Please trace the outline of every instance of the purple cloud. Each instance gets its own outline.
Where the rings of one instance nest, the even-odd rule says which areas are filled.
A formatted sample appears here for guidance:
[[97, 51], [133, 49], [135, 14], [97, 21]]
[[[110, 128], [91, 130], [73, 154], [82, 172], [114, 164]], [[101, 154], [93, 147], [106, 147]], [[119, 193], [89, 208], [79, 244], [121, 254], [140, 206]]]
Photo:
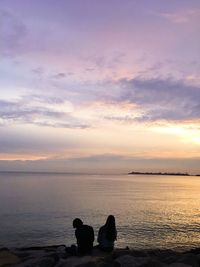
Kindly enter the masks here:
[[[85, 123], [74, 117], [71, 112], [67, 113], [67, 112], [56, 111], [52, 108], [39, 105], [39, 106], [31, 104], [31, 102], [27, 103], [21, 101], [15, 102], [6, 101], [0, 100], [0, 119], [4, 122], [9, 123], [29, 123], [41, 126], [46, 126], [64, 128], [77, 128], [82, 129], [90, 127], [89, 124]], [[50, 101], [50, 103], [60, 103], [62, 102], [55, 98], [54, 102]]]
[[145, 115], [140, 118], [142, 120], [153, 121], [162, 119], [169, 120], [181, 120], [200, 119], [200, 87], [188, 84], [183, 81], [179, 80], [155, 78], [149, 79], [144, 79], [139, 77], [134, 79], [128, 80], [121, 80], [119, 84], [121, 88], [121, 91], [118, 96], [113, 96], [116, 102], [128, 102], [136, 104], [143, 110], [145, 111]]
[[66, 77], [67, 76], [66, 73], [58, 73], [52, 76], [54, 79], [62, 79]]

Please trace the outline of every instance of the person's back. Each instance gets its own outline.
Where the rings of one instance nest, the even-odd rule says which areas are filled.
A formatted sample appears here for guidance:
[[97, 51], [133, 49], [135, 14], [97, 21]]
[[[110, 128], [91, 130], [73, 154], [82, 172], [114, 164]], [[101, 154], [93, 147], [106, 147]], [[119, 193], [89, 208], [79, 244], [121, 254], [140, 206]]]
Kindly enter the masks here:
[[98, 238], [97, 240], [101, 249], [106, 251], [106, 250], [108, 251], [111, 250], [109, 251], [113, 250], [114, 244], [114, 240], [108, 240], [107, 236], [105, 235], [107, 235], [107, 231], [105, 227], [106, 226], [103, 226], [99, 229]]
[[115, 223], [115, 219], [113, 215], [109, 215], [107, 219], [106, 224], [100, 228], [98, 234], [98, 238], [97, 240], [99, 244], [100, 249], [104, 251], [108, 251], [108, 252], [113, 250], [114, 246], [114, 242], [117, 238], [117, 233]]
[[[75, 219], [73, 223], [74, 227], [75, 229], [76, 227], [75, 234], [77, 241], [78, 249], [78, 253], [80, 254], [85, 254], [91, 251], [93, 247], [94, 237], [94, 231], [92, 227], [87, 225], [84, 225], [80, 219]], [[78, 221], [79, 220], [81, 221]]]
[[91, 251], [93, 247], [94, 237], [94, 231], [92, 227], [87, 225], [84, 225], [83, 223], [83, 225], [77, 228], [75, 232], [75, 235], [77, 239], [78, 251], [80, 253], [86, 253]]

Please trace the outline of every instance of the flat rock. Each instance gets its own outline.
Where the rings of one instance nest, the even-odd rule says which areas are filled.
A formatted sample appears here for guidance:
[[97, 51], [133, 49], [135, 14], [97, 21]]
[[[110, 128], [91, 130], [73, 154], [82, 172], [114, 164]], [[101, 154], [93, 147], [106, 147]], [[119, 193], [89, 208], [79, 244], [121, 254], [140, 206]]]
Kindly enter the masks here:
[[30, 259], [26, 261], [22, 262], [20, 264], [16, 264], [8, 267], [54, 267], [56, 263], [55, 259], [50, 257], [43, 257], [41, 258], [36, 258]]
[[139, 267], [168, 267], [168, 265], [156, 259], [153, 259], [149, 258], [149, 261], [146, 262], [140, 265]]
[[6, 247], [2, 247], [1, 249], [0, 247], [0, 252], [3, 251], [8, 251], [10, 250]]
[[167, 266], [172, 267], [191, 267], [193, 266], [186, 264], [182, 263], [178, 263], [177, 262], [173, 263]]
[[115, 260], [114, 265], [116, 267], [138, 267], [143, 266], [148, 263], [149, 259], [146, 257], [134, 257], [130, 255], [125, 255], [120, 257]]
[[91, 261], [89, 262], [83, 263], [76, 266], [77, 267], [97, 267], [97, 263], [93, 261]]
[[12, 264], [16, 264], [20, 262], [21, 260], [18, 256], [11, 252], [6, 250], [2, 250], [1, 252], [0, 250], [0, 267], [6, 265]]
[[189, 253], [185, 253], [187, 254], [183, 254], [177, 261], [178, 262], [183, 263], [187, 265], [191, 265], [193, 267], [199, 267], [199, 262], [198, 264], [199, 260], [198, 258], [195, 254]]
[[88, 266], [90, 267], [96, 266], [96, 263], [103, 258], [100, 257], [90, 256], [77, 257], [73, 256], [74, 257], [70, 257], [64, 260], [63, 259], [54, 267], [75, 267], [82, 266], [80, 267], [86, 266], [84, 267]]
[[113, 259], [117, 259], [118, 258], [126, 255], [130, 255], [131, 253], [129, 249], [115, 249], [112, 253], [112, 255]]

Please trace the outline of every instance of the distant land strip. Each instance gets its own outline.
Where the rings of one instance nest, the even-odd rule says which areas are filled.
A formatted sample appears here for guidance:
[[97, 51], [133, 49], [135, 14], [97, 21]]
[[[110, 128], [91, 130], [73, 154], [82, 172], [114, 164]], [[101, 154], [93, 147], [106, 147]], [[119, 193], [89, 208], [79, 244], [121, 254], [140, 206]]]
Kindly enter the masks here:
[[165, 175], [172, 176], [200, 176], [200, 174], [192, 175], [188, 173], [172, 172], [143, 172], [133, 171], [127, 174], [132, 175], [160, 175], [167, 176]]

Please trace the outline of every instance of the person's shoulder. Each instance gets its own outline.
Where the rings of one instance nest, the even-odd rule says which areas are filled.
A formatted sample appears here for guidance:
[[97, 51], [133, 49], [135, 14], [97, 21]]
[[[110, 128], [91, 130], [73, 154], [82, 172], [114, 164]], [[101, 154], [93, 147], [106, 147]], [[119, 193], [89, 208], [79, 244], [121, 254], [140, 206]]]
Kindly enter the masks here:
[[105, 230], [105, 225], [104, 225], [99, 228], [99, 232], [104, 232]]

